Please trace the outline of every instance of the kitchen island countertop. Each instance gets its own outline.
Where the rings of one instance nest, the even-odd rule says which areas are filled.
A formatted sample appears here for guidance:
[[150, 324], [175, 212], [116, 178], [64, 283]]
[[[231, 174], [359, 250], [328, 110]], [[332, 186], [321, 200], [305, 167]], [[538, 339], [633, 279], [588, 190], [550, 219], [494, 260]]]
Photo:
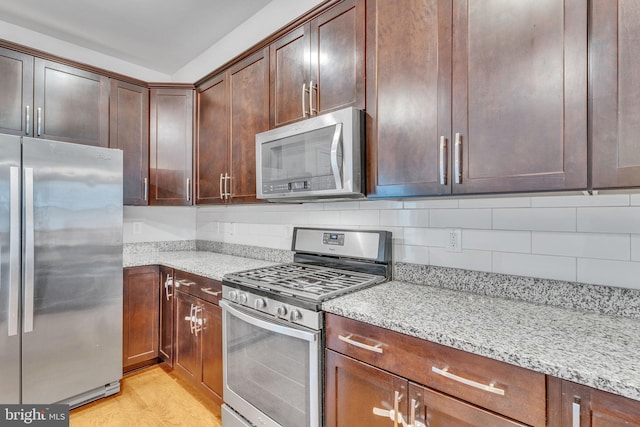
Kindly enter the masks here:
[[487, 296], [423, 285], [392, 281], [324, 302], [322, 307], [325, 311], [448, 346], [631, 398], [640, 401], [640, 321], [632, 319]]

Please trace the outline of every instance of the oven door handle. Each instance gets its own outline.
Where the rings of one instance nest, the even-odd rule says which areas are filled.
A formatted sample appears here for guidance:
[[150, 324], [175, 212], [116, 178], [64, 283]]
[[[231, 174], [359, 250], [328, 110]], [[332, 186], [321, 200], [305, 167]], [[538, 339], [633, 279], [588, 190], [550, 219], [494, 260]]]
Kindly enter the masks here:
[[228, 301], [222, 300], [219, 303], [223, 310], [228, 312], [232, 315], [247, 323], [262, 329], [287, 336], [304, 340], [310, 342], [315, 342], [318, 338], [318, 333], [309, 332], [268, 321], [250, 314], [231, 305]]

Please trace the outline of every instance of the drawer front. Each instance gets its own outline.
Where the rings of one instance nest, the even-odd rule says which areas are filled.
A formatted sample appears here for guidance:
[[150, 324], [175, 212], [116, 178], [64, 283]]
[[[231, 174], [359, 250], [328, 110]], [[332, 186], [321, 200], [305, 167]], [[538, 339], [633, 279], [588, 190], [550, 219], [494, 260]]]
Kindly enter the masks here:
[[327, 327], [326, 344], [329, 348], [429, 387], [534, 426], [545, 426], [546, 388], [545, 375], [499, 361], [465, 352], [385, 329], [331, 314], [327, 314], [326, 319]]
[[182, 292], [192, 295], [217, 305], [222, 296], [222, 283], [216, 280], [185, 272], [179, 270], [175, 270], [174, 284], [176, 288]]

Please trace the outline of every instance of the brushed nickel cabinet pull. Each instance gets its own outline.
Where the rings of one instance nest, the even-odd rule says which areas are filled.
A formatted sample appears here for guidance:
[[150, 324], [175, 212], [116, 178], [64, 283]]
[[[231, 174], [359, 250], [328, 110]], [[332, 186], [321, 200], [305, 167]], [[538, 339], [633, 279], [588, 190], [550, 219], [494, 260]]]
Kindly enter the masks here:
[[462, 149], [462, 143], [461, 138], [462, 138], [460, 133], [455, 133], [455, 168], [454, 172], [455, 176], [455, 183], [459, 185], [462, 181], [462, 169], [461, 165]]
[[317, 94], [318, 86], [313, 84], [313, 80], [310, 81], [309, 90], [309, 114], [310, 116], [317, 115], [318, 112], [316, 108], [314, 108], [313, 97], [313, 91], [315, 90]]
[[581, 403], [579, 398], [576, 398], [572, 404], [572, 427], [580, 427], [581, 423], [580, 422], [580, 415]]
[[165, 289], [166, 301], [167, 299], [168, 302], [173, 295], [172, 291], [170, 294], [169, 289], [169, 287], [173, 286], [173, 278], [171, 275], [167, 275], [167, 278], [164, 285]]
[[212, 288], [201, 288], [201, 291], [209, 295], [216, 296], [217, 296], [223, 292], [219, 291], [211, 291]]
[[349, 336], [338, 335], [339, 340], [340, 340], [356, 347], [364, 349], [370, 351], [382, 354], [384, 349], [380, 348], [381, 344], [378, 344], [375, 346], [368, 345], [351, 339], [352, 335], [353, 334], [347, 335]]
[[302, 108], [303, 118], [307, 118], [310, 114], [306, 112], [306, 104], [305, 93], [309, 93], [309, 91], [306, 87], [306, 82], [304, 82], [302, 88]]
[[186, 180], [186, 199], [187, 201], [191, 201], [191, 180], [192, 179], [188, 178]]
[[219, 185], [219, 191], [221, 201], [223, 198], [224, 200], [223, 183], [223, 173], [220, 174]]
[[447, 168], [446, 163], [447, 145], [447, 141], [445, 137], [441, 135], [440, 139], [439, 152], [439, 164], [440, 170], [439, 177], [439, 181], [441, 185], [447, 185]]
[[42, 116], [42, 108], [38, 107], [37, 110], [37, 135], [38, 137], [41, 136], [41, 132]]
[[225, 199], [230, 199], [231, 195], [230, 191], [231, 185], [227, 182], [231, 180], [231, 176], [230, 176], [226, 173], [225, 172], [224, 181], [224, 187]]
[[463, 377], [458, 376], [449, 372], [448, 368], [440, 369], [432, 366], [432, 371], [437, 374], [460, 383], [482, 390], [486, 391], [503, 396], [504, 396], [505, 392], [503, 389], [496, 388], [493, 384], [485, 385]]
[[148, 201], [148, 195], [149, 191], [148, 178], [144, 178], [143, 183], [143, 192], [144, 200], [147, 201]]
[[177, 280], [178, 287], [180, 286], [184, 286], [189, 287], [196, 284], [195, 282], [187, 280], [188, 279]]
[[26, 112], [25, 125], [25, 133], [26, 135], [30, 135], [31, 119], [30, 111], [30, 107], [28, 104], [25, 108]]

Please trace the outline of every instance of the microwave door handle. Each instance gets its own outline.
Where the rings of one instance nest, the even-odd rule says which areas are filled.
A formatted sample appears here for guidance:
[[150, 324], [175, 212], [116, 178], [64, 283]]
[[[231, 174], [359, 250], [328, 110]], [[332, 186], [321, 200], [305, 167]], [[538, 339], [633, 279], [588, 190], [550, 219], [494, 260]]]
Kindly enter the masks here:
[[336, 184], [336, 189], [343, 189], [338, 162], [338, 152], [339, 144], [341, 140], [342, 132], [342, 123], [337, 123], [332, 142], [331, 149], [331, 165], [335, 182]]

